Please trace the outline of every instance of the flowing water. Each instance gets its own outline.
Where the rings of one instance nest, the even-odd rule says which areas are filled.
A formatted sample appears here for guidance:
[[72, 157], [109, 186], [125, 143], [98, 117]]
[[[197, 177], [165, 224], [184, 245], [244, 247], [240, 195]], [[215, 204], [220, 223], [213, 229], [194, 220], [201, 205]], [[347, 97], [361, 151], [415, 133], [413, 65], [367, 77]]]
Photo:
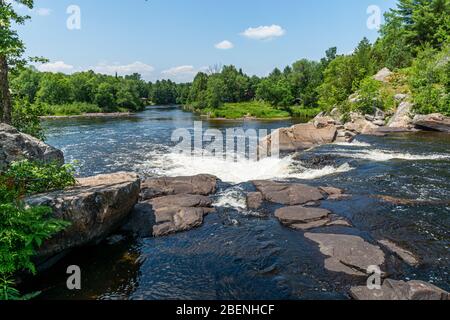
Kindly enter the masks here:
[[[146, 177], [188, 175], [203, 173], [214, 174], [222, 180], [219, 192], [214, 197], [217, 212], [206, 217], [202, 227], [187, 232], [160, 238], [135, 238], [119, 233], [96, 246], [75, 251], [33, 282], [33, 288], [42, 290], [41, 299], [316, 299], [347, 299], [349, 286], [365, 284], [365, 280], [327, 271], [324, 267], [324, 257], [315, 244], [305, 239], [302, 232], [291, 230], [280, 225], [271, 213], [250, 212], [246, 210], [245, 192], [253, 189], [249, 181], [255, 179], [271, 179], [297, 181], [317, 186], [333, 186], [342, 188], [354, 196], [350, 199], [338, 202], [323, 202], [322, 206], [351, 221], [355, 228], [336, 227], [313, 230], [317, 232], [356, 234], [373, 243], [377, 239], [389, 239], [415, 253], [421, 260], [420, 266], [412, 268], [387, 252], [388, 271], [391, 278], [406, 280], [419, 279], [433, 283], [446, 290], [450, 289], [450, 253], [449, 249], [450, 205], [450, 136], [434, 133], [400, 134], [383, 137], [360, 136], [355, 143], [326, 145], [299, 155], [288, 155], [279, 159], [266, 159], [258, 163], [247, 160], [232, 162], [213, 157], [193, 158], [171, 153], [171, 137], [173, 130], [181, 128], [192, 130], [197, 117], [176, 107], [154, 107], [130, 118], [110, 119], [76, 119], [54, 120], [46, 122], [48, 142], [64, 151], [67, 161], [77, 160], [78, 174], [82, 176], [121, 171], [135, 171]], [[204, 129], [224, 129], [239, 127], [246, 129], [273, 129], [292, 125], [296, 121], [203, 121]], [[66, 287], [66, 267], [73, 264], [82, 268], [82, 291], [68, 291]], [[403, 206], [383, 202], [374, 195], [387, 195], [393, 197], [428, 201], [428, 205]]]

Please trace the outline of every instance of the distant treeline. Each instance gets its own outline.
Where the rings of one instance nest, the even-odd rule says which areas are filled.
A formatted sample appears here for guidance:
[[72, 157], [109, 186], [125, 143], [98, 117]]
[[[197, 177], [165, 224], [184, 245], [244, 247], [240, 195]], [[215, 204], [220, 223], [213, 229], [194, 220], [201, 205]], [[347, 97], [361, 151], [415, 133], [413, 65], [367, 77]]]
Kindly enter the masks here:
[[216, 68], [211, 68], [211, 72], [199, 72], [191, 83], [178, 84], [167, 79], [153, 83], [144, 81], [138, 73], [123, 77], [100, 75], [90, 71], [70, 75], [41, 73], [29, 68], [23, 70], [13, 78], [12, 87], [14, 95], [31, 103], [42, 105], [45, 113], [63, 113], [97, 111], [107, 112], [121, 110], [140, 111], [147, 104], [183, 104], [200, 111], [221, 108], [231, 103], [259, 101], [286, 112], [316, 110], [329, 110], [336, 107], [349, 112], [348, 97], [355, 93], [363, 96], [362, 103], [351, 107], [368, 110], [375, 100], [379, 108], [394, 107], [393, 90], [382, 91], [379, 85], [371, 77], [384, 66], [395, 72], [399, 88], [413, 97], [417, 110], [422, 113], [439, 112], [449, 114], [450, 52], [449, 40], [450, 30], [450, 0], [400, 0], [397, 8], [387, 13], [378, 40], [372, 45], [365, 37], [350, 55], [338, 55], [336, 47], [330, 48], [320, 61], [300, 60], [281, 70], [277, 68], [266, 77], [249, 76], [233, 65]]

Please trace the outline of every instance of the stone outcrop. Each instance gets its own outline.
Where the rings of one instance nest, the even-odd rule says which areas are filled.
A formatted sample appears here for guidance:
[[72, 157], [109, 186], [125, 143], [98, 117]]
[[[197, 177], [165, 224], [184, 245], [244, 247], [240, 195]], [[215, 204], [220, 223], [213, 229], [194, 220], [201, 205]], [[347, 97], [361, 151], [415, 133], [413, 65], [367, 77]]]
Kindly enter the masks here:
[[279, 150], [282, 152], [292, 152], [305, 150], [325, 144], [333, 143], [335, 141], [337, 134], [337, 129], [335, 125], [327, 125], [321, 122], [317, 128], [313, 123], [295, 125], [289, 128], [282, 128], [277, 130], [262, 140], [260, 145], [264, 150], [273, 148], [272, 144], [276, 145], [278, 140]]
[[381, 268], [385, 261], [385, 257], [383, 251], [377, 246], [370, 244], [363, 239], [357, 236], [332, 234], [312, 233], [306, 233], [305, 237], [319, 244], [321, 252], [328, 257], [325, 261], [325, 268], [330, 271], [341, 272], [351, 275], [358, 276], [366, 276], [366, 273], [369, 266], [378, 266]]
[[26, 199], [27, 205], [40, 206], [48, 206], [54, 209], [53, 217], [70, 222], [70, 226], [44, 243], [37, 253], [37, 257], [45, 260], [66, 250], [94, 243], [103, 239], [116, 229], [127, 217], [139, 199], [140, 179], [135, 173], [116, 173], [95, 176], [88, 178], [78, 179], [77, 185], [66, 190], [37, 195]]
[[394, 252], [398, 256], [405, 262], [411, 266], [416, 266], [419, 264], [419, 260], [414, 254], [407, 250], [401, 247], [395, 243], [389, 240], [381, 240], [379, 241], [378, 241], [381, 245], [385, 247], [392, 252]]
[[400, 128], [408, 130], [410, 130], [413, 126], [412, 121], [413, 123], [412, 114], [413, 104], [409, 102], [405, 101], [401, 102], [392, 118], [388, 121], [387, 127], [392, 128]]
[[356, 134], [373, 134], [379, 127], [378, 125], [374, 124], [375, 118], [374, 116], [373, 121], [371, 121], [367, 120], [365, 116], [356, 113], [352, 113], [351, 116], [351, 121], [345, 124], [344, 126], [345, 130], [352, 132]]
[[325, 209], [297, 206], [289, 206], [291, 207], [286, 207], [276, 210], [275, 215], [282, 224], [288, 227], [298, 230], [308, 230], [321, 227], [332, 226], [351, 226], [348, 222], [340, 218], [333, 217], [330, 211]]
[[55, 162], [60, 164], [64, 164], [64, 158], [63, 153], [59, 150], [46, 144], [43, 142], [31, 136], [21, 133], [13, 127], [3, 123], [0, 123], [0, 171], [4, 170], [13, 162], [28, 159], [26, 160], [39, 161], [46, 163]]
[[367, 301], [376, 300], [380, 300], [384, 301], [389, 300], [433, 300], [437, 301], [444, 300], [449, 301], [449, 293], [429, 283], [421, 281], [411, 281], [407, 282], [388, 279], [386, 279], [380, 289], [371, 290], [366, 286], [353, 287], [350, 291], [351, 297], [356, 300], [362, 300]]
[[422, 129], [450, 133], [450, 117], [443, 116], [442, 114], [431, 114], [429, 115], [416, 115], [414, 119], [413, 118], [413, 123], [417, 128]]
[[148, 202], [152, 205], [156, 219], [155, 220], [156, 225], [153, 228], [153, 236], [158, 237], [167, 235], [178, 232], [186, 231], [202, 225], [204, 216], [215, 211], [212, 207], [213, 203], [211, 199], [205, 196], [197, 195], [181, 194], [156, 198]]
[[270, 202], [275, 203], [291, 206], [298, 205], [302, 205], [307, 203], [316, 201], [324, 199], [324, 196], [321, 191], [317, 188], [301, 184], [293, 184], [279, 183], [271, 181], [263, 180], [258, 181], [254, 181], [252, 182], [256, 188], [263, 196], [265, 200]]
[[373, 80], [374, 79], [381, 82], [388, 83], [390, 79], [389, 79], [392, 75], [393, 73], [387, 68], [382, 68], [377, 74], [373, 76]]
[[141, 191], [141, 200], [147, 200], [168, 195], [184, 194], [203, 195], [209, 195], [215, 193], [218, 179], [216, 177], [209, 175], [196, 175], [198, 176], [186, 177], [167, 177], [148, 179], [142, 182]]

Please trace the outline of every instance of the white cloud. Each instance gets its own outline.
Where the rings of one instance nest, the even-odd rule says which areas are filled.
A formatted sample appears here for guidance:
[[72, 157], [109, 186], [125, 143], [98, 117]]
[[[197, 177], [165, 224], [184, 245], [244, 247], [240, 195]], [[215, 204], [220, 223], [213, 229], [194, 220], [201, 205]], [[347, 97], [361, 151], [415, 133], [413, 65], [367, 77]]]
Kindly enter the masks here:
[[167, 76], [175, 76], [188, 75], [192, 75], [196, 73], [195, 69], [193, 66], [189, 65], [185, 65], [183, 66], [174, 67], [163, 71], [162, 70], [161, 74]]
[[98, 73], [109, 75], [115, 75], [116, 73], [119, 75], [128, 75], [134, 73], [139, 73], [143, 75], [148, 75], [154, 71], [154, 67], [150, 65], [137, 61], [128, 65], [113, 64], [101, 63], [96, 66], [89, 68]]
[[226, 50], [234, 48], [234, 44], [231, 42], [227, 40], [225, 40], [221, 42], [216, 44], [215, 47], [215, 48], [223, 50]]
[[42, 16], [49, 16], [51, 14], [52, 10], [48, 8], [40, 8], [36, 9], [36, 11], [37, 15]]
[[44, 72], [48, 72], [59, 73], [57, 72], [68, 73], [74, 70], [74, 66], [67, 64], [63, 61], [58, 61], [51, 63], [51, 62], [40, 65], [37, 67], [39, 71]]
[[283, 36], [287, 32], [281, 26], [277, 25], [273, 25], [269, 26], [262, 26], [254, 28], [249, 28], [242, 33], [240, 34], [248, 38], [258, 40], [270, 40], [274, 38]]

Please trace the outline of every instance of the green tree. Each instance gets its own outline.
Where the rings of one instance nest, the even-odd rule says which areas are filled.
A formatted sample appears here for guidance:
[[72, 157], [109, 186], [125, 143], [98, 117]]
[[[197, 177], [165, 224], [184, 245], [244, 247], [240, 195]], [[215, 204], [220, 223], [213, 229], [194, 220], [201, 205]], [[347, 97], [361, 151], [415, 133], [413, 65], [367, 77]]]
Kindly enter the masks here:
[[116, 107], [116, 102], [115, 95], [116, 91], [115, 86], [110, 83], [106, 82], [102, 82], [98, 87], [95, 96], [94, 100], [97, 105], [104, 110], [114, 110]]
[[60, 73], [56, 74], [52, 73], [44, 73], [42, 77], [36, 99], [39, 103], [58, 104], [64, 104], [69, 103], [73, 101], [73, 88], [70, 83], [69, 78], [65, 75]]

